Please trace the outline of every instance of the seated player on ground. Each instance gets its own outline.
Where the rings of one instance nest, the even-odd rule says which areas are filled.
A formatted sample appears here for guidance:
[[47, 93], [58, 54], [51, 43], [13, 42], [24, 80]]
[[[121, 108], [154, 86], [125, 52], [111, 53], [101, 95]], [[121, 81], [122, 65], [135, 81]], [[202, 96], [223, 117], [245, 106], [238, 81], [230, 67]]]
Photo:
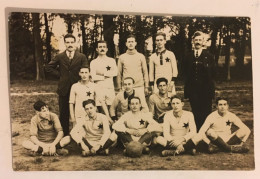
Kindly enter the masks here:
[[31, 135], [30, 140], [27, 140], [22, 143], [23, 147], [32, 151], [32, 154], [45, 155], [67, 155], [69, 150], [62, 148], [69, 143], [70, 143], [70, 138], [69, 136], [63, 137], [63, 132], [59, 119], [57, 115], [49, 111], [48, 107], [45, 102], [38, 100], [33, 106], [36, 111], [36, 115], [31, 119], [30, 134]]
[[110, 118], [108, 110], [103, 96], [101, 91], [95, 83], [90, 82], [90, 74], [89, 69], [85, 67], [81, 67], [79, 73], [79, 75], [81, 79], [80, 81], [72, 85], [69, 102], [70, 104], [70, 115], [73, 126], [74, 127], [76, 123], [80, 122], [85, 117], [86, 113], [82, 105], [82, 102], [89, 99], [92, 99], [99, 102], [102, 106], [103, 110], [108, 118], [108, 119], [112, 124], [112, 120]]
[[129, 100], [130, 111], [126, 112], [118, 121], [113, 124], [112, 128], [115, 130], [125, 147], [132, 141], [137, 141], [142, 144], [143, 144], [143, 152], [145, 153], [149, 153], [149, 149], [147, 146], [151, 144], [152, 136], [153, 138], [152, 132], [157, 131], [162, 131], [161, 127], [156, 121], [152, 119], [152, 117], [151, 113], [149, 113], [141, 111], [141, 103], [140, 98], [136, 97], [134, 97]]
[[[76, 124], [76, 125], [71, 131], [71, 136], [82, 149], [82, 155], [85, 156], [93, 155], [98, 154], [103, 154], [108, 155], [109, 153], [109, 148], [117, 138], [116, 134], [115, 133], [111, 133], [108, 120], [106, 116], [100, 113], [96, 112], [97, 108], [94, 100], [90, 99], [87, 99], [89, 100], [83, 102], [83, 106], [86, 112], [86, 114], [84, 120], [80, 123]], [[84, 130], [84, 133], [80, 132]]]
[[[131, 77], [125, 77], [123, 81], [123, 87], [124, 91], [120, 91], [115, 98], [110, 108], [110, 114], [113, 121], [117, 120], [119, 118], [125, 113], [130, 110], [128, 105], [128, 101], [133, 97], [136, 96], [140, 98], [141, 99], [139, 94], [135, 91], [133, 87], [134, 83], [134, 79]], [[148, 107], [146, 101], [141, 101], [142, 111], [147, 112], [148, 112]]]
[[171, 105], [173, 110], [169, 111], [164, 115], [163, 130], [163, 136], [158, 136], [155, 141], [156, 143], [160, 144], [166, 148], [164, 149], [169, 149], [167, 150], [163, 150], [162, 152], [162, 156], [165, 156], [179, 154], [179, 151], [183, 151], [185, 147], [186, 151], [191, 151], [193, 155], [194, 154], [194, 150], [186, 147], [186, 142], [196, 134], [196, 127], [193, 114], [191, 112], [183, 110], [184, 103], [181, 97], [176, 95], [170, 99]]
[[[207, 117], [198, 134], [193, 137], [189, 142], [189, 147], [193, 148], [202, 140], [208, 144], [208, 152], [213, 153], [217, 152], [221, 150], [225, 152], [240, 153], [247, 153], [250, 149], [244, 145], [250, 134], [250, 129], [233, 113], [228, 110], [229, 107], [227, 98], [220, 97], [216, 99], [217, 110], [213, 112]], [[234, 125], [239, 129], [232, 133], [231, 126]]]

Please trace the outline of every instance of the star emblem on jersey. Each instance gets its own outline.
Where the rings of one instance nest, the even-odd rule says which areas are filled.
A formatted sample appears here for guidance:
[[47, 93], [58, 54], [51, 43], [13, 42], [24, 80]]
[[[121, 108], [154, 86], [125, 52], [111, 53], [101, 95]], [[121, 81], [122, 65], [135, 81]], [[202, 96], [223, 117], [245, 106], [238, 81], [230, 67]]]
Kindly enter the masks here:
[[108, 71], [112, 68], [109, 66], [106, 67], [107, 71]]
[[166, 60], [166, 62], [170, 62], [170, 59], [168, 57], [164, 60]]
[[53, 124], [53, 121], [48, 121], [48, 124], [51, 125]]
[[230, 126], [231, 124], [232, 123], [228, 120], [226, 123], [227, 126]]
[[140, 122], [140, 125], [144, 125], [145, 121], [141, 119], [139, 122]]
[[103, 124], [100, 123], [98, 126], [99, 129], [103, 129]]
[[87, 96], [90, 96], [92, 94], [89, 90], [87, 93]]
[[183, 123], [183, 127], [186, 128], [188, 128], [189, 124], [188, 121], [187, 123]]

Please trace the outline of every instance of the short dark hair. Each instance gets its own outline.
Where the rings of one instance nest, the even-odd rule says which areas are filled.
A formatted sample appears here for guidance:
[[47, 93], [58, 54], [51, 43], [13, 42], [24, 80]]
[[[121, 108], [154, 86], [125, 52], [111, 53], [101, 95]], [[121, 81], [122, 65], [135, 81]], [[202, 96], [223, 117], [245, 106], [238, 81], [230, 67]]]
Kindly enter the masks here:
[[219, 96], [221, 97], [217, 97], [216, 100], [216, 105], [218, 105], [218, 103], [220, 100], [224, 100], [228, 102], [228, 98], [224, 96]]
[[172, 103], [172, 100], [176, 98], [177, 99], [181, 100], [182, 103], [183, 101], [183, 97], [177, 94], [173, 96], [172, 96], [170, 100]]
[[40, 100], [39, 100], [35, 102], [33, 106], [36, 111], [41, 111], [41, 108], [45, 106], [46, 106], [48, 105], [44, 102]]
[[136, 36], [132, 34], [129, 34], [126, 38], [126, 42], [127, 40], [127, 39], [132, 38], [134, 38], [136, 42]]
[[163, 37], [166, 41], [166, 34], [163, 32], [159, 32], [155, 34], [155, 38], [158, 36], [163, 36]]
[[[128, 110], [130, 110], [130, 104], [132, 99], [138, 99], [140, 104], [141, 104], [141, 99], [139, 97], [135, 96], [128, 98]], [[142, 106], [141, 105], [140, 110], [142, 110]]]
[[166, 78], [162, 77], [163, 78], [158, 78], [156, 81], [157, 86], [162, 82], [166, 82], [164, 83], [168, 84], [168, 80]]
[[81, 65], [80, 70], [84, 68], [87, 68], [89, 71], [90, 73], [90, 68], [86, 66], [82, 66]]
[[193, 39], [198, 36], [202, 36], [203, 34], [203, 32], [199, 31], [197, 31], [193, 34], [192, 39]]
[[65, 43], [65, 39], [68, 38], [74, 38], [74, 43], [76, 40], [75, 36], [70, 33], [69, 33], [64, 36], [64, 41]]
[[104, 40], [100, 40], [96, 42], [96, 48], [97, 48], [99, 43], [105, 43], [107, 46], [107, 42]]
[[131, 79], [133, 82], [134, 85], [135, 81], [132, 77], [126, 77], [122, 80], [124, 81], [128, 79]]
[[83, 101], [82, 105], [84, 109], [86, 105], [91, 104], [94, 106], [96, 106], [95, 100], [91, 99], [90, 99]]

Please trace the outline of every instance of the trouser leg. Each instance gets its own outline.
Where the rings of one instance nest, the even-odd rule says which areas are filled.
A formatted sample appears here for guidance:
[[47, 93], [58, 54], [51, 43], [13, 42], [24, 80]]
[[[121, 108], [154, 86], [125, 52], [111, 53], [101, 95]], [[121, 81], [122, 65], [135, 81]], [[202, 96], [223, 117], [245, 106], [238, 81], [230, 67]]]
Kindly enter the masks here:
[[61, 125], [63, 129], [64, 135], [65, 136], [69, 135], [69, 94], [65, 96], [59, 96], [59, 115], [60, 113], [59, 117]]

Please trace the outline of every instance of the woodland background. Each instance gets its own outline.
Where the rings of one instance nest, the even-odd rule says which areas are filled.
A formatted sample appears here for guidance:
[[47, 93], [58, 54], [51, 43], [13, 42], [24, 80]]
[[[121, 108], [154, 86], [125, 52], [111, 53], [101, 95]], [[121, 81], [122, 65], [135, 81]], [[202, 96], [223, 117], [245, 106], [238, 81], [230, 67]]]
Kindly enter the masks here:
[[[18, 79], [35, 80], [46, 80], [54, 78], [44, 72], [44, 66], [58, 53], [62, 52], [59, 43], [63, 42], [63, 36], [67, 33], [73, 33], [76, 37], [79, 45], [78, 50], [86, 55], [91, 62], [96, 56], [95, 45], [98, 40], [106, 40], [108, 43], [108, 56], [113, 57], [117, 60], [119, 55], [126, 51], [125, 42], [126, 38], [130, 33], [136, 35], [137, 41], [137, 50], [145, 55], [149, 63], [149, 56], [155, 51], [154, 34], [159, 31], [163, 31], [167, 33], [167, 49], [173, 51], [177, 59], [179, 70], [179, 79], [182, 79], [182, 72], [181, 68], [183, 59], [188, 50], [192, 49], [191, 38], [194, 32], [199, 30], [207, 34], [207, 41], [206, 46], [214, 56], [218, 69], [217, 80], [223, 81], [232, 79], [239, 80], [252, 80], [251, 34], [251, 23], [249, 17], [217, 17], [195, 16], [160, 16], [138, 15], [115, 15], [93, 14], [76, 14], [54, 13], [11, 12], [8, 19], [9, 31], [9, 56], [10, 78], [11, 82]], [[60, 23], [60, 28], [59, 35], [53, 29], [53, 28], [58, 19]]]

